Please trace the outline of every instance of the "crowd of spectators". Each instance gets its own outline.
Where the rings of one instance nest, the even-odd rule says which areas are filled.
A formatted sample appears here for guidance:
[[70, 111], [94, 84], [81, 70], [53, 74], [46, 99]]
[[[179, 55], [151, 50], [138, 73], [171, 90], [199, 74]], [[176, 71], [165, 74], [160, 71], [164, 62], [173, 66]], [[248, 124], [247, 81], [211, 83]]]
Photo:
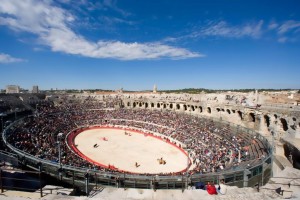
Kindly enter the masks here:
[[[224, 132], [230, 132], [230, 127], [218, 127], [213, 121], [171, 111], [166, 111], [142, 109], [126, 109], [120, 108], [114, 109], [116, 104], [121, 101], [117, 98], [105, 98], [100, 101], [94, 98], [87, 98], [83, 100], [75, 99], [71, 101], [66, 99], [56, 104], [50, 104], [39, 106], [36, 115], [24, 119], [23, 125], [8, 131], [7, 140], [13, 146], [38, 158], [45, 159], [54, 162], [58, 162], [58, 153], [57, 142], [59, 133], [64, 133], [62, 140], [63, 141], [68, 133], [82, 126], [105, 125], [113, 126], [118, 125], [129, 127], [136, 127], [151, 132], [159, 133], [167, 140], [172, 139], [176, 145], [181, 146], [183, 143], [189, 150], [189, 156], [192, 162], [189, 172], [190, 174], [199, 173], [207, 173], [220, 171], [228, 169], [233, 163], [237, 164], [250, 159], [248, 146], [250, 142], [238, 137], [234, 134], [230, 134], [225, 137]], [[62, 154], [61, 161], [62, 164], [71, 166], [98, 169], [106, 171], [112, 169], [104, 169], [89, 162], [80, 157], [76, 154], [67, 146], [65, 142], [61, 142], [61, 150]]]

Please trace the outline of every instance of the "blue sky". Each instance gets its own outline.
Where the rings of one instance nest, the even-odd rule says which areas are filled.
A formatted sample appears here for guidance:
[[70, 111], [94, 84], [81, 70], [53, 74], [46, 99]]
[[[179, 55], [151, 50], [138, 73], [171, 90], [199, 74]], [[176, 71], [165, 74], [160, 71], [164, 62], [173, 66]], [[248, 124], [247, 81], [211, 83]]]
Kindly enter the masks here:
[[80, 0], [0, 0], [0, 89], [9, 84], [19, 85], [23, 88], [30, 89], [34, 85], [39, 85], [40, 89], [56, 88], [61, 89], [117, 89], [122, 87], [127, 90], [143, 90], [152, 89], [155, 83], [159, 89], [200, 88], [219, 89], [264, 88], [283, 88], [300, 89], [300, 0], [271, 0], [267, 1], [223, 0]]

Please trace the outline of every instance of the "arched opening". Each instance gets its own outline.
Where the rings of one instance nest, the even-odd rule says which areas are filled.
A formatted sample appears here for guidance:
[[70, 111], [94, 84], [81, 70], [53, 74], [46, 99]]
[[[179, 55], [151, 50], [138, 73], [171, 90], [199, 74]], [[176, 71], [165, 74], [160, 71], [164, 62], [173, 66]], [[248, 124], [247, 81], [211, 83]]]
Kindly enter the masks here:
[[139, 106], [140, 107], [142, 107], [142, 103], [140, 101]]
[[240, 111], [238, 111], [238, 114], [241, 120], [243, 120], [243, 113]]
[[160, 103], [157, 103], [157, 108], [160, 108]]
[[287, 158], [289, 158], [289, 156], [291, 153], [289, 146], [287, 144], [283, 144], [284, 154], [286, 157]]
[[151, 107], [154, 108], [154, 103], [151, 103]]
[[287, 144], [283, 144], [284, 154], [288, 160], [292, 163], [293, 167], [297, 169], [300, 169], [300, 164], [299, 160], [300, 156], [300, 152], [295, 147], [291, 145], [286, 143]]
[[202, 113], [203, 112], [202, 107], [203, 106], [199, 106], [199, 112]]
[[184, 111], [188, 110], [187, 109], [187, 105], [184, 105]]
[[224, 109], [220, 109], [224, 112], [226, 111]]
[[255, 114], [253, 113], [249, 113], [249, 118], [250, 122], [255, 122]]
[[210, 113], [211, 113], [211, 108], [209, 107], [207, 107], [207, 112]]
[[127, 102], [127, 106], [130, 107], [130, 102]]
[[193, 105], [191, 107], [192, 111], [195, 111], [195, 109]]
[[228, 114], [231, 114], [231, 111], [228, 109], [226, 110]]
[[270, 117], [268, 115], [264, 115], [265, 122], [268, 128], [270, 125]]
[[295, 117], [291, 118], [294, 120], [292, 121], [296, 121], [296, 118]]
[[180, 109], [180, 105], [178, 104], [176, 104], [176, 109], [179, 110]]
[[165, 109], [166, 108], [166, 104], [163, 104], [163, 108]]
[[134, 102], [133, 105], [134, 109], [136, 106], [136, 102]]
[[281, 121], [283, 130], [286, 131], [288, 130], [288, 126], [287, 121], [283, 118], [281, 118], [280, 121]]
[[169, 109], [173, 109], [173, 104], [171, 103], [169, 107], [171, 108]]
[[233, 110], [232, 109], [232, 113], [235, 113], [237, 111]]
[[274, 116], [276, 120], [278, 117], [275, 113]]
[[148, 103], [145, 103], [145, 108], [148, 108]]
[[216, 108], [217, 112], [220, 112], [221, 109], [220, 108]]

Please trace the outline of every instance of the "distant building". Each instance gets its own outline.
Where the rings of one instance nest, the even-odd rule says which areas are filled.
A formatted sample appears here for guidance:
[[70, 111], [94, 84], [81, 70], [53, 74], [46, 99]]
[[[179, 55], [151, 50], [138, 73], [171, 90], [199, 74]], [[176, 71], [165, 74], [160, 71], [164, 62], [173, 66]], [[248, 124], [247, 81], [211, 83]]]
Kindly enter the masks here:
[[156, 83], [153, 88], [153, 93], [157, 93], [157, 88]]
[[7, 85], [6, 88], [6, 94], [19, 93], [20, 93], [20, 86], [14, 85]]
[[123, 88], [119, 88], [121, 89], [115, 90], [116, 93], [123, 93]]
[[34, 85], [32, 89], [32, 93], [39, 93], [39, 89], [37, 85]]

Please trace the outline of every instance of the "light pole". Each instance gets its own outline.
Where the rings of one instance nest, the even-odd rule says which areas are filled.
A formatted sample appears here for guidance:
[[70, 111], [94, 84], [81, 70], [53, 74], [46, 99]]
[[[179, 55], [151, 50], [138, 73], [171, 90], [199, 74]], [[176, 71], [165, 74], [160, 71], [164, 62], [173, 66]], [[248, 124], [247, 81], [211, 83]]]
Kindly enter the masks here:
[[58, 151], [59, 155], [58, 159], [60, 168], [61, 168], [61, 144], [60, 146], [61, 139], [63, 135], [63, 133], [58, 133], [57, 137]]
[[14, 112], [15, 116], [15, 121], [17, 118], [17, 112], [19, 109], [20, 108], [15, 108]]
[[39, 104], [36, 104], [35, 106], [35, 110], [36, 116], [38, 116], [38, 112], [37, 107], [38, 109]]

